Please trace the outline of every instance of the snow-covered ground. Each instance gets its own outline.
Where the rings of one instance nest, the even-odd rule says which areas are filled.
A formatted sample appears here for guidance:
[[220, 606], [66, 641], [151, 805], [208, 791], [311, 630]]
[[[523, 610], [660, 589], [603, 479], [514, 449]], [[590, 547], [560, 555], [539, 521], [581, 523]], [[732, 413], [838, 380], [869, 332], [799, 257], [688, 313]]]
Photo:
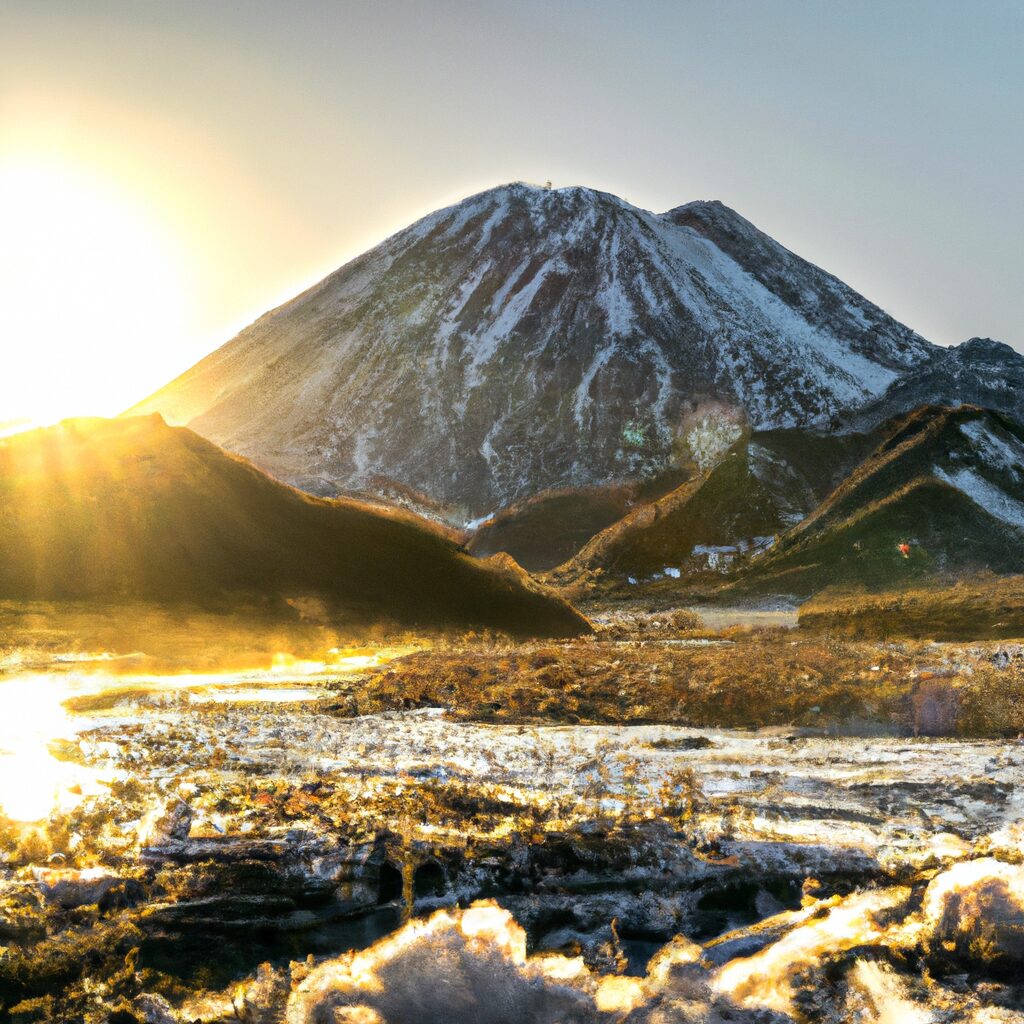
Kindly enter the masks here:
[[[874, 738], [832, 738], [779, 729], [756, 732], [662, 726], [540, 726], [472, 724], [450, 720], [440, 708], [348, 718], [322, 712], [336, 696], [325, 676], [276, 674], [253, 678], [169, 677], [164, 684], [150, 677], [145, 687], [118, 685], [109, 706], [82, 714], [68, 713], [59, 702], [77, 688], [58, 676], [33, 678], [37, 724], [32, 732], [22, 714], [19, 745], [8, 744], [11, 769], [27, 757], [39, 773], [53, 738], [80, 743], [93, 791], [103, 778], [132, 776], [156, 783], [169, 773], [202, 785], [237, 773], [302, 778], [309, 772], [326, 773], [341, 783], [367, 779], [460, 781], [472, 785], [501, 787], [527, 801], [591, 799], [591, 812], [615, 811], [627, 794], [633, 806], [649, 801], [653, 811], [659, 784], [674, 771], [691, 768], [704, 795], [709, 821], [728, 807], [730, 834], [753, 840], [855, 845], [882, 859], [906, 857], [949, 832], [968, 839], [1024, 817], [1024, 745], [1012, 742]], [[25, 680], [0, 683], [0, 718], [15, 722], [15, 703], [25, 709]], [[53, 788], [80, 782], [74, 763], [54, 760]], [[227, 756], [211, 768], [211, 753], [220, 748]]]
[[[194, 805], [185, 827], [193, 838], [170, 843], [168, 858], [192, 842], [197, 858], [336, 841], [313, 804], [290, 804], [271, 841], [251, 840], [259, 801], [233, 802], [223, 798], [248, 784], [270, 803], [275, 792], [303, 793], [310, 779], [357, 801], [387, 790], [399, 800], [419, 786], [462, 784], [464, 792], [487, 794], [521, 825], [524, 805], [559, 807], [555, 839], [567, 825], [612, 820], [628, 805], [639, 855], [646, 809], [653, 817], [662, 806], [664, 782], [691, 773], [696, 804], [686, 827], [710, 852], [699, 858], [671, 827], [655, 833], [666, 860], [653, 876], [623, 868], [618, 890], [613, 876], [589, 878], [612, 890], [553, 890], [545, 911], [534, 895], [518, 895], [510, 911], [490, 901], [455, 910], [456, 893], [429, 919], [418, 919], [368, 949], [263, 968], [223, 992], [197, 992], [178, 1013], [152, 996], [165, 1021], [230, 1019], [240, 1006], [252, 1012], [240, 1019], [328, 1020], [397, 1024], [409, 1020], [481, 1021], [483, 1009], [499, 998], [521, 1021], [577, 1021], [579, 1024], [703, 1021], [1020, 1024], [1013, 986], [991, 984], [985, 970], [1019, 953], [1019, 928], [1024, 927], [1024, 874], [1018, 862], [1024, 821], [1024, 743], [891, 738], [834, 738], [786, 729], [745, 731], [664, 726], [481, 725], [450, 720], [440, 708], [346, 718], [337, 710], [347, 688], [338, 671], [311, 662], [269, 673], [120, 678], [83, 672], [75, 661], [64, 672], [14, 674], [0, 683], [3, 776], [31, 782], [22, 772], [58, 753], [70, 773], [89, 772], [90, 784], [82, 798], [117, 778], [158, 800], [155, 808]], [[615, 917], [642, 908], [644, 920], [657, 921], [689, 891], [666, 892], [673, 855], [709, 884], [715, 872], [737, 872], [755, 889], [783, 871], [799, 880], [806, 874], [803, 903], [783, 907], [760, 890], [757, 921], [699, 941], [679, 934], [659, 950], [649, 941], [647, 968], [627, 974], [601, 959], [603, 934], [615, 937]], [[552, 927], [532, 953], [521, 922], [561, 912], [568, 942], [590, 921], [589, 960], [565, 953]], [[936, 980], [914, 966], [923, 955], [941, 968], [950, 955], [983, 970], [977, 985]], [[32, 876], [42, 886], [104, 882], [104, 870], [67, 872], [42, 866]], [[417, 825], [419, 843], [430, 846], [469, 839], [469, 826]], [[233, 892], [168, 905], [157, 901], [149, 914], [210, 914], [210, 903]], [[816, 896], [818, 872], [848, 872], [858, 887]], [[117, 827], [123, 853], [151, 819]], [[510, 833], [491, 822], [488, 843]], [[404, 828], [398, 819], [377, 821], [378, 829]]]

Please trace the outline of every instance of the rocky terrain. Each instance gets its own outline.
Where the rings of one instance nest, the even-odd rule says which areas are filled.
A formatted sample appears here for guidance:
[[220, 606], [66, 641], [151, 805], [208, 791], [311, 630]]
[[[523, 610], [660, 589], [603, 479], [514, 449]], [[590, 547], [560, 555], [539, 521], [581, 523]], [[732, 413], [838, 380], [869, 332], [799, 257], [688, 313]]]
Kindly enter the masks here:
[[927, 404], [971, 404], [1001, 412], [1017, 422], [1024, 422], [1024, 356], [1006, 344], [986, 338], [973, 338], [959, 345], [935, 350], [911, 372], [892, 384], [881, 397], [845, 418], [844, 429], [862, 429]]
[[[729, 693], [706, 699], [706, 726], [658, 724], [654, 688], [646, 724], [570, 724], [561, 704], [538, 715], [465, 703], [453, 658], [484, 687], [529, 690], [526, 666], [557, 693], [573, 690], [572, 678], [550, 676], [553, 655], [583, 680], [601, 662], [634, 688], [660, 663], [666, 686], [686, 689], [688, 670], [667, 660], [673, 652], [694, 652], [752, 663], [758, 643], [792, 659], [770, 698], [781, 709], [804, 674], [849, 671], [853, 690], [874, 678], [922, 697], [911, 709], [919, 728], [951, 729], [941, 694], [979, 677], [1016, 679], [1023, 661], [1015, 643], [956, 645], [861, 644], [836, 653], [832, 670], [801, 633], [721, 633], [699, 639], [683, 615], [608, 620], [606, 638], [530, 650], [481, 644], [288, 667], [278, 671], [112, 676], [106, 659], [7, 659], [0, 695], [22, 709], [9, 737], [0, 726], [4, 777], [47, 778], [53, 788], [32, 806], [22, 785], [20, 817], [2, 819], [0, 1000], [11, 1020], [153, 1022], [483, 1020], [498, 1020], [657, 1021], [1015, 1021], [1021, 1019], [1022, 840], [1024, 747], [1005, 739], [913, 738], [907, 725], [868, 720], [863, 706], [806, 708], [817, 727], [722, 728], [709, 722], [731, 714]], [[378, 711], [398, 677], [416, 707]], [[450, 696], [419, 696], [407, 663]], [[828, 735], [824, 720], [844, 723], [846, 736]], [[488, 683], [488, 657], [501, 672]]]
[[273, 311], [118, 421], [81, 420], [0, 440], [0, 1015], [23, 1024], [530, 1024], [1024, 1024], [1024, 651], [1021, 647], [1024, 514], [1023, 357], [987, 338], [940, 350], [719, 203], [697, 202], [657, 215], [592, 189], [494, 188], [421, 220]]
[[415, 223], [260, 320], [132, 411], [160, 413], [249, 458], [284, 479], [318, 492], [385, 486], [390, 479], [449, 506], [452, 518], [474, 519], [546, 489], [599, 484], [651, 475], [669, 464], [682, 419], [707, 402], [725, 403], [757, 429], [828, 421], [881, 396], [889, 386], [932, 357], [935, 348], [829, 274], [796, 256], [719, 202], [697, 202], [657, 215], [610, 195], [585, 188], [546, 189], [515, 183], [483, 192]]

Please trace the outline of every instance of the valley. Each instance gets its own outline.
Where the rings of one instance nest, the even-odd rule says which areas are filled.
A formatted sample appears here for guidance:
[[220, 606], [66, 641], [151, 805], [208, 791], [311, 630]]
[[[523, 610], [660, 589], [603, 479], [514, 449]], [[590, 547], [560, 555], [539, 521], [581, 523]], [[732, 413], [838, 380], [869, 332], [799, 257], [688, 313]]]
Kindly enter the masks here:
[[0, 1012], [20, 1024], [509, 1024], [741, 1024], [1010, 1024], [1024, 1020], [1024, 429], [1018, 388], [1024, 356], [988, 338], [940, 349], [719, 202], [694, 202], [657, 215], [601, 191], [514, 184], [480, 193], [418, 221], [273, 311], [121, 417], [73, 419], [0, 439]]

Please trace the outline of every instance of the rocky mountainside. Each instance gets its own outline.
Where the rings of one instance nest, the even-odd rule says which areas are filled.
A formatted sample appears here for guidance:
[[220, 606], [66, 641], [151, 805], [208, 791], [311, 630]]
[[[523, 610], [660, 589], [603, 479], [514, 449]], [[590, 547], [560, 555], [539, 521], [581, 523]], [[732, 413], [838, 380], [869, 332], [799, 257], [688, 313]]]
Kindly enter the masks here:
[[432, 627], [488, 627], [525, 635], [571, 635], [590, 630], [586, 621], [558, 597], [534, 584], [522, 571], [499, 560], [479, 561], [468, 555], [446, 531], [399, 510], [385, 511], [350, 499], [328, 500], [312, 497], [275, 481], [249, 462], [225, 452], [188, 429], [169, 427], [157, 415], [113, 420], [74, 420], [0, 440], [0, 599], [180, 602], [233, 606], [244, 599], [269, 604], [316, 598], [336, 623], [385, 623]]
[[807, 596], [826, 586], [853, 583], [881, 589], [923, 578], [981, 571], [1011, 573], [1024, 571], [1024, 427], [1001, 414], [969, 406], [931, 407], [920, 408], [897, 422], [889, 436], [812, 513], [781, 536], [777, 545], [753, 561], [737, 588]]
[[844, 418], [848, 427], [863, 429], [926, 404], [972, 404], [1004, 413], [1020, 423], [1024, 423], [1024, 355], [1002, 342], [977, 337], [950, 348], [936, 348], [912, 370], [892, 384], [881, 397]]
[[[1002, 415], [966, 407], [924, 407], [863, 434], [791, 429], [761, 432], [737, 443], [707, 475], [689, 481], [655, 501], [640, 505], [596, 535], [551, 576], [557, 583], [574, 583], [597, 572], [609, 580], [640, 582], [677, 577], [692, 584], [719, 575], [740, 579], [736, 589], [756, 587], [804, 596], [826, 582], [882, 582], [970, 568], [1009, 572], [1024, 567], [1024, 428]], [[908, 557], [898, 547], [909, 543]]]
[[738, 409], [755, 429], [826, 422], [880, 397], [896, 380], [931, 358], [935, 348], [833, 277], [791, 253], [720, 202], [696, 202], [656, 215], [589, 188], [544, 189], [515, 183], [484, 192], [415, 223], [260, 320], [132, 411], [160, 412], [303, 488], [324, 493], [377, 487], [386, 479], [448, 505], [454, 518], [476, 518], [547, 489], [590, 486], [651, 475], [668, 465], [681, 418], [707, 401]]

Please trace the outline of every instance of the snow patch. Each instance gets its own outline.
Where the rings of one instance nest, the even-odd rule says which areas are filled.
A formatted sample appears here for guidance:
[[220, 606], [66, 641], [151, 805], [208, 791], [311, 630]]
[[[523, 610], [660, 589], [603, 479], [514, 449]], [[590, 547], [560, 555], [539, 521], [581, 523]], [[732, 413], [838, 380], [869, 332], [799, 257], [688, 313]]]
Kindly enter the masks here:
[[559, 260], [553, 259], [545, 262], [532, 277], [512, 298], [505, 301], [509, 291], [521, 278], [521, 273], [512, 275], [506, 285], [494, 300], [497, 307], [504, 301], [504, 306], [489, 327], [475, 338], [471, 370], [475, 370], [493, 357], [502, 342], [508, 338], [528, 310], [548, 274], [557, 270], [566, 270]]
[[467, 531], [474, 532], [494, 518], [497, 512], [491, 512], [476, 519], [470, 520], [465, 522], [463, 528]]
[[976, 419], [960, 425], [960, 431], [977, 445], [979, 453], [992, 467], [1008, 470], [1019, 476], [1024, 465], [1024, 444], [1011, 435], [1007, 437], [1001, 437], [990, 430], [982, 420]]
[[592, 397], [590, 391], [596, 376], [618, 351], [618, 344], [614, 340], [597, 351], [575, 391], [573, 405], [574, 419], [581, 430], [586, 429], [584, 414], [588, 405], [592, 404]]
[[935, 475], [944, 482], [958, 489], [983, 509], [1000, 520], [1018, 528], [1024, 529], [1024, 504], [1016, 500], [973, 470], [964, 467], [951, 473], [935, 466]]

